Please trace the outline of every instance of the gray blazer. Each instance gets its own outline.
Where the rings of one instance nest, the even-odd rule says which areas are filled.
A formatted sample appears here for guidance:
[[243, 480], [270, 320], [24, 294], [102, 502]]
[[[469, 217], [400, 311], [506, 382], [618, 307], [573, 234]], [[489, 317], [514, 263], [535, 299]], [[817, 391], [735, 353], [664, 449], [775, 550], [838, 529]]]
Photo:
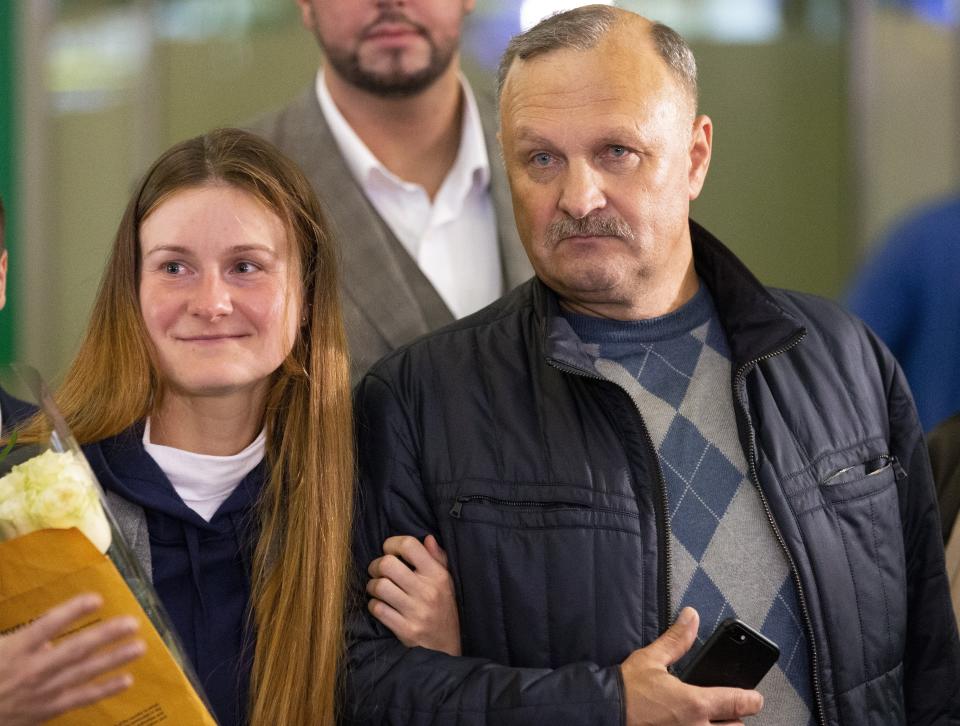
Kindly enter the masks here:
[[[354, 384], [376, 360], [406, 342], [454, 320], [453, 315], [419, 267], [366, 198], [341, 155], [316, 98], [313, 83], [285, 109], [255, 121], [250, 128], [274, 143], [298, 164], [311, 181], [327, 214], [340, 245], [342, 306], [351, 354], [351, 377]], [[510, 196], [496, 138], [495, 106], [491, 98], [475, 92], [483, 124], [491, 166], [491, 191], [497, 218], [504, 290], [509, 290], [529, 278], [533, 273], [516, 232]]]
[[106, 491], [106, 497], [108, 505], [124, 538], [147, 576], [152, 578], [152, 561], [146, 515], [142, 507], [127, 500], [114, 492]]

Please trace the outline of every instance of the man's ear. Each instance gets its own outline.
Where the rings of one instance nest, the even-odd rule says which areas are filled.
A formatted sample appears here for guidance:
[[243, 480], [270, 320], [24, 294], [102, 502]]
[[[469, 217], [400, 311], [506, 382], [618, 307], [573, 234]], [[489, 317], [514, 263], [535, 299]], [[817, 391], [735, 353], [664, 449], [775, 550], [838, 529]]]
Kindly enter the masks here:
[[305, 28], [313, 32], [315, 27], [314, 12], [312, 4], [312, 0], [296, 0], [300, 10], [301, 22]]
[[689, 200], [697, 199], [701, 191], [707, 174], [712, 152], [712, 121], [707, 115], [697, 115], [693, 122], [689, 153], [690, 158], [689, 181]]

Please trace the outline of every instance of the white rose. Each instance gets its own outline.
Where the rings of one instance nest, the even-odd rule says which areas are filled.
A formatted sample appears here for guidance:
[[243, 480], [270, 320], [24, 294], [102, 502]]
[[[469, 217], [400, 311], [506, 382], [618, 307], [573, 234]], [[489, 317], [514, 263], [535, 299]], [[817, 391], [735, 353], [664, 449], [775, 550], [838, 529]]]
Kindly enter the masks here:
[[[42, 454], [14, 467], [11, 474], [19, 477], [9, 483], [14, 490], [18, 490], [23, 503], [21, 509], [23, 513], [19, 521], [28, 520], [28, 532], [44, 528], [64, 528], [77, 527], [102, 552], [106, 552], [111, 542], [110, 528], [101, 506], [97, 490], [84, 461], [71, 452], [59, 453], [48, 450]], [[17, 511], [15, 507], [11, 506], [13, 513]]]
[[0, 539], [8, 539], [33, 531], [26, 511], [26, 504], [23, 497], [23, 482], [25, 478], [21, 472], [12, 471], [0, 479]]

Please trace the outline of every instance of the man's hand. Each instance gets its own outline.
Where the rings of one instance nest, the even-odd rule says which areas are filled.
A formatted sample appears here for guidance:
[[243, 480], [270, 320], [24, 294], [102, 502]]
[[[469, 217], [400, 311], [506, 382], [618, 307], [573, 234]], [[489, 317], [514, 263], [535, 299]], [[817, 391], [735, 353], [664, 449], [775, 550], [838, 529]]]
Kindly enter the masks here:
[[687, 607], [682, 610], [675, 624], [647, 647], [635, 651], [620, 665], [624, 684], [628, 726], [647, 726], [672, 724], [696, 726], [717, 722], [740, 724], [742, 718], [757, 714], [763, 706], [762, 696], [756, 691], [733, 688], [701, 688], [685, 684], [668, 672], [667, 668], [681, 658], [695, 642], [699, 619], [695, 609]]
[[0, 724], [7, 726], [33, 726], [73, 709], [93, 703], [125, 690], [133, 683], [129, 674], [113, 675], [104, 679], [95, 679], [139, 657], [146, 648], [141, 640], [127, 640], [137, 630], [137, 622], [131, 617], [118, 617], [83, 629], [64, 638], [54, 645], [51, 641], [66, 630], [71, 624], [101, 607], [102, 599], [96, 595], [89, 594], [76, 597], [50, 610], [28, 626], [0, 638]]
[[455, 655], [461, 655], [459, 620], [453, 582], [447, 567], [447, 556], [433, 535], [428, 535], [423, 543], [411, 536], [396, 536], [388, 538], [383, 545], [384, 556], [373, 561], [368, 569], [371, 578], [365, 590], [372, 596], [367, 607], [372, 615], [395, 634], [401, 642], [409, 647], [419, 646]]

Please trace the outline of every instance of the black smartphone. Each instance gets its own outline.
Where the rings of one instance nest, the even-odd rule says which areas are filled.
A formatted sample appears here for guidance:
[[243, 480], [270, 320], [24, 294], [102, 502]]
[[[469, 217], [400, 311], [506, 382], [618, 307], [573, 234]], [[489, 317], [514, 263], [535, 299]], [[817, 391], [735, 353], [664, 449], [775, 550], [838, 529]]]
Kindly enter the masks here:
[[692, 685], [707, 687], [722, 686], [753, 689], [779, 658], [779, 646], [750, 626], [738, 619], [730, 618], [723, 621], [710, 636], [679, 676], [680, 680]]

